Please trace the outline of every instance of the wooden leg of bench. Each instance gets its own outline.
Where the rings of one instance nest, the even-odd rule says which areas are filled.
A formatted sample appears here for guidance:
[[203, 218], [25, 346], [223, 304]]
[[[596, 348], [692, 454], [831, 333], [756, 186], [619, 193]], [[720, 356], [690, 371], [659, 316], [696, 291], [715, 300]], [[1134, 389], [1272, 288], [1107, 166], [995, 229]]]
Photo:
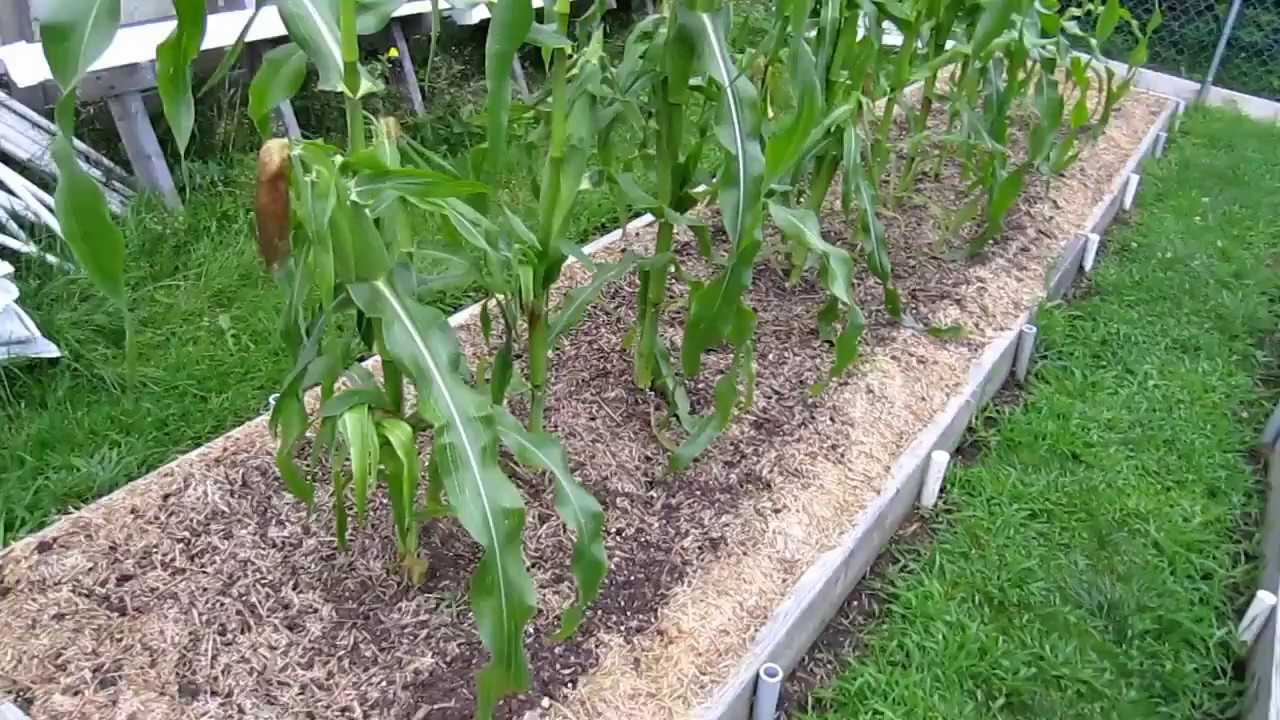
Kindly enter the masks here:
[[134, 174], [144, 187], [161, 195], [166, 205], [174, 210], [181, 209], [181, 200], [141, 95], [137, 90], [106, 98], [109, 108], [133, 169]]
[[419, 115], [423, 115], [427, 112], [424, 99], [419, 85], [409, 47], [401, 22], [397, 19], [391, 21], [391, 33], [399, 54], [402, 76], [402, 81], [407, 98], [414, 112]]
[[529, 102], [531, 98], [530, 90], [528, 85], [523, 67], [518, 56], [513, 59], [513, 79], [522, 99], [526, 102]]

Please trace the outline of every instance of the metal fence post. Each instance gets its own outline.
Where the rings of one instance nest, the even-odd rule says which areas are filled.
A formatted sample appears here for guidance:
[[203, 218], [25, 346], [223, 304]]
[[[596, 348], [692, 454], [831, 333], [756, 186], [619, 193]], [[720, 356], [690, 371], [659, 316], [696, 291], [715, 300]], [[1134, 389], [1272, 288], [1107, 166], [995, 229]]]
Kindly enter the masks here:
[[1212, 85], [1231, 34], [1241, 5], [1241, 0], [1232, 0], [1226, 20], [1210, 66], [1197, 96], [1197, 102], [1203, 102], [1206, 98]]

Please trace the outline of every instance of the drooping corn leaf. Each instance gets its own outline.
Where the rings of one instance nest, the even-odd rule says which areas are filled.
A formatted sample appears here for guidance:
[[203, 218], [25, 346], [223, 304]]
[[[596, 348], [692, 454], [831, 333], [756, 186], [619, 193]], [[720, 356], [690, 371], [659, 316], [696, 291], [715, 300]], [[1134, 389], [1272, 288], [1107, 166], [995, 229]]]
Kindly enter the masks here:
[[1122, 8], [1119, 0], [1107, 0], [1098, 16], [1097, 23], [1095, 27], [1094, 36], [1099, 44], [1106, 42], [1114, 31], [1120, 21]]
[[416, 565], [414, 555], [418, 546], [416, 512], [416, 503], [421, 467], [413, 430], [407, 423], [398, 418], [382, 418], [377, 421], [377, 431], [387, 442], [392, 452], [383, 454], [383, 462], [388, 467], [387, 480], [391, 509], [399, 545], [405, 562], [413, 569]]
[[41, 45], [55, 81], [65, 91], [75, 87], [88, 68], [110, 45], [120, 25], [121, 0], [66, 0], [45, 3], [40, 18]]
[[669, 461], [670, 470], [677, 471], [685, 469], [728, 427], [740, 399], [739, 384], [741, 379], [745, 388], [743, 407], [750, 407], [754, 380], [754, 365], [753, 340], [756, 324], [756, 312], [744, 305], [739, 305], [736, 310], [730, 340], [736, 349], [734, 361], [729, 370], [717, 380], [714, 392], [714, 406], [711, 413], [693, 420], [689, 436], [673, 453]]
[[377, 475], [379, 464], [379, 444], [372, 416], [368, 405], [354, 405], [339, 416], [338, 430], [346, 445], [351, 463], [357, 522], [363, 524], [366, 516], [369, 494]]
[[81, 0], [77, 2], [46, 3], [40, 23], [43, 51], [54, 78], [64, 93], [55, 110], [57, 133], [52, 146], [52, 155], [60, 173], [55, 196], [55, 208], [64, 238], [76, 259], [96, 286], [126, 313], [126, 325], [129, 325], [124, 275], [124, 237], [114, 223], [102, 189], [81, 167], [71, 140], [74, 136], [78, 82], [87, 69], [109, 46], [120, 24], [120, 0]]
[[571, 567], [578, 586], [578, 601], [565, 611], [559, 631], [554, 639], [562, 640], [572, 635], [580, 623], [587, 607], [596, 599], [608, 567], [603, 538], [604, 513], [596, 499], [574, 479], [566, 452], [560, 442], [550, 433], [528, 431], [506, 409], [497, 409], [499, 432], [503, 442], [514, 454], [518, 462], [550, 472], [555, 480], [554, 505], [563, 522], [573, 531], [575, 538]]
[[771, 218], [780, 231], [790, 242], [800, 245], [809, 252], [818, 253], [821, 265], [821, 276], [824, 289], [832, 296], [845, 305], [853, 305], [852, 282], [854, 271], [854, 262], [848, 251], [830, 244], [822, 237], [817, 214], [810, 210], [789, 208], [773, 201], [768, 201], [768, 207]]
[[381, 320], [387, 354], [411, 377], [418, 392], [419, 412], [435, 426], [432, 459], [455, 513], [468, 533], [485, 549], [471, 583], [471, 601], [483, 643], [490, 652], [492, 661], [479, 673], [477, 715], [487, 718], [497, 700], [510, 691], [523, 689], [528, 683], [528, 669], [523, 646], [523, 629], [535, 610], [535, 592], [524, 562], [521, 536], [525, 517], [523, 501], [513, 483], [503, 473], [499, 465], [497, 427], [490, 401], [464, 382], [459, 374], [462, 360], [456, 337], [442, 312], [416, 303], [410, 293], [394, 288], [389, 279], [350, 285], [351, 297], [368, 316]]
[[845, 325], [835, 340], [835, 358], [828, 376], [828, 381], [838, 379], [857, 360], [859, 353], [861, 336], [865, 328], [865, 318], [859, 306], [855, 303], [849, 306]]
[[[877, 214], [877, 190], [864, 170], [865, 142], [861, 130], [855, 125], [850, 124], [844, 134], [844, 165], [847, 175], [843, 181], [852, 185], [852, 199], [858, 206], [861, 233], [868, 269], [884, 288], [886, 309], [894, 319], [901, 319], [903, 315], [901, 299], [894, 283], [884, 230]], [[846, 205], [845, 212], [850, 213], [852, 208]]]
[[318, 314], [306, 329], [305, 343], [299, 349], [294, 366], [286, 378], [271, 411], [268, 424], [269, 430], [277, 440], [276, 464], [287, 489], [312, 509], [314, 501], [314, 487], [307, 481], [294, 457], [294, 450], [305, 434], [309, 421], [303, 398], [309, 368], [319, 355], [321, 338], [324, 332], [325, 314]]
[[628, 250], [618, 262], [597, 264], [591, 280], [587, 285], [577, 287], [567, 292], [555, 311], [550, 322], [549, 341], [553, 347], [555, 341], [574, 327], [582, 320], [588, 307], [598, 298], [601, 291], [611, 283], [621, 278], [638, 265], [643, 268], [659, 266], [663, 263], [671, 260], [670, 254], [643, 258]]
[[169, 37], [158, 46], [156, 52], [156, 70], [157, 90], [162, 102], [163, 111], [177, 145], [180, 156], [184, 156], [193, 130], [195, 109], [192, 89], [191, 66], [200, 52], [206, 29], [206, 10], [204, 0], [173, 0], [177, 18], [177, 24]]
[[272, 113], [284, 102], [290, 100], [299, 92], [306, 77], [307, 57], [299, 46], [293, 43], [288, 43], [272, 49], [264, 55], [259, 70], [251, 82], [249, 90], [248, 114], [263, 137], [270, 137], [273, 133]]
[[[280, 15], [292, 41], [301, 47], [317, 70], [319, 77], [318, 88], [325, 91], [341, 92], [345, 89], [343, 49], [339, 22], [340, 0], [276, 0]], [[363, 95], [376, 90], [378, 86], [364, 68], [359, 67], [360, 86], [356, 94]]]
[[727, 153], [718, 181], [718, 200], [726, 232], [732, 244], [725, 268], [708, 283], [695, 287], [690, 293], [688, 322], [685, 327], [681, 358], [685, 374], [691, 378], [698, 373], [704, 351], [729, 339], [739, 313], [742, 296], [750, 284], [756, 255], [760, 246], [765, 163], [760, 143], [760, 121], [757, 93], [746, 76], [738, 73], [730, 55], [726, 40], [727, 10], [711, 12], [697, 10], [692, 0], [682, 0], [676, 9], [680, 31], [693, 40], [701, 67], [720, 87], [715, 134]]

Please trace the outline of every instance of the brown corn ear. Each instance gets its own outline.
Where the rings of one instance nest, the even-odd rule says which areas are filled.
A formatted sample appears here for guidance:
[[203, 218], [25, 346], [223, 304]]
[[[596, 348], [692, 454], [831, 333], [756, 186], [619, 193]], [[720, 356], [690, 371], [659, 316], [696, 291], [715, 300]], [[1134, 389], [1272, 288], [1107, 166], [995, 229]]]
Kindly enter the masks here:
[[258, 159], [256, 197], [256, 217], [258, 250], [270, 273], [279, 270], [289, 257], [291, 249], [290, 175], [291, 167], [289, 140], [281, 138], [268, 140], [262, 147]]

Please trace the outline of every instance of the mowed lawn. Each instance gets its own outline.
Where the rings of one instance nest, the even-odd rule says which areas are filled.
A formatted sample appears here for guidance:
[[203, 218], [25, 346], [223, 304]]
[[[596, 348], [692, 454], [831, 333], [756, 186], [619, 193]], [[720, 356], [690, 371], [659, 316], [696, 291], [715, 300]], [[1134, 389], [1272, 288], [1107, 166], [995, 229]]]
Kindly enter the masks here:
[[1164, 159], [1147, 169], [1132, 219], [1114, 226], [1092, 288], [1077, 301], [1042, 311], [1042, 354], [1022, 403], [994, 411], [996, 422], [977, 437], [981, 452], [974, 464], [953, 469], [930, 542], [918, 547], [876, 583], [888, 601], [857, 654], [833, 683], [811, 698], [814, 719], [1167, 718], [1233, 718], [1244, 687], [1232, 668], [1240, 653], [1233, 627], [1257, 580], [1257, 518], [1264, 492], [1248, 455], [1270, 410], [1280, 396], [1280, 131], [1218, 111], [1190, 113]]

